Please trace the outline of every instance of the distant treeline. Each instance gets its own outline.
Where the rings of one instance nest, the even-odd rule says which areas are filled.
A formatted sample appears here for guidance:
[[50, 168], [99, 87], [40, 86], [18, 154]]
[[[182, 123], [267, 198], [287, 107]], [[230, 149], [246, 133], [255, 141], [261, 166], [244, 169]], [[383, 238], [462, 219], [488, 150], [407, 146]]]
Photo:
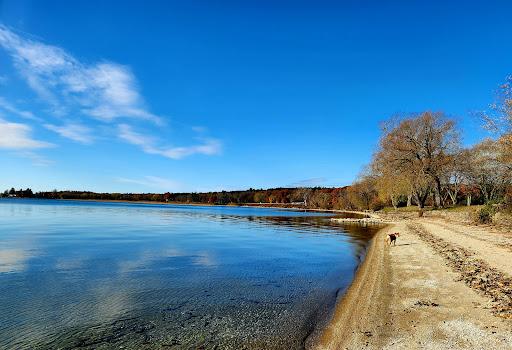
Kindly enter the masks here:
[[[101, 193], [86, 191], [59, 191], [39, 192], [33, 193], [32, 189], [18, 190], [12, 188], [1, 195], [7, 197], [50, 199], [104, 200], [119, 201], [134, 201], [165, 202], [189, 204], [229, 205], [245, 205], [250, 204], [277, 205], [289, 207], [301, 207], [315, 209], [360, 210], [378, 210], [392, 203], [378, 196], [378, 192], [372, 187], [357, 183], [351, 186], [328, 188], [317, 187], [313, 188], [286, 188], [264, 189], [252, 189], [237, 191], [225, 191], [198, 193]], [[480, 203], [484, 200], [476, 188], [461, 186], [457, 194], [456, 202], [464, 203], [466, 197], [470, 192], [473, 197], [473, 203]], [[405, 196], [398, 199], [394, 204], [398, 206], [411, 205], [411, 201]], [[432, 199], [426, 203], [432, 205]]]
[[29, 188], [25, 190], [22, 189], [16, 190], [13, 188], [9, 189], [11, 190], [5, 190], [2, 194], [1, 192], [0, 197], [11, 197], [28, 198], [32, 198], [35, 196], [34, 195], [33, 191]]
[[359, 202], [348, 186], [337, 188], [285, 188], [263, 189], [252, 189], [236, 191], [223, 191], [198, 193], [194, 192], [188, 193], [100, 193], [85, 191], [54, 191], [33, 193], [31, 189], [23, 190], [8, 189], [3, 193], [3, 197], [37, 198], [42, 199], [68, 199], [91, 200], [136, 201], [209, 204], [222, 205], [231, 204], [235, 205], [254, 204], [271, 204], [324, 209], [356, 209], [360, 208]]

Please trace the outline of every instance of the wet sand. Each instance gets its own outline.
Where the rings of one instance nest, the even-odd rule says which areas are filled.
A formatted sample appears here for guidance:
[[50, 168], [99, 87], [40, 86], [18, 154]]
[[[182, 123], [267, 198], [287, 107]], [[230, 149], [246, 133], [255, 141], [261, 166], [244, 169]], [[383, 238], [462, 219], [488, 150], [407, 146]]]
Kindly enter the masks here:
[[[501, 232], [485, 227], [475, 227], [447, 221], [437, 218], [416, 218], [392, 223], [375, 236], [367, 255], [348, 291], [337, 305], [332, 321], [323, 334], [317, 349], [506, 349], [512, 349], [512, 271], [509, 266], [512, 259], [512, 234]], [[385, 243], [386, 233], [397, 231], [402, 233], [396, 246], [388, 247]]]

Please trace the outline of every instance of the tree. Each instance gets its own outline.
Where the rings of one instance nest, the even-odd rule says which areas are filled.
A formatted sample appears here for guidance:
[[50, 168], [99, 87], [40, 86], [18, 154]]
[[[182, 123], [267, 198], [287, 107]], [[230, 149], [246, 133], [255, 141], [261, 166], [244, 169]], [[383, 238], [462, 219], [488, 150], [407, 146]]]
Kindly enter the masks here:
[[310, 188], [301, 187], [301, 188], [294, 189], [291, 196], [292, 201], [297, 202], [303, 202], [306, 207], [308, 206], [308, 201], [311, 196], [312, 192], [312, 189]]
[[254, 202], [259, 203], [263, 203], [267, 201], [267, 197], [264, 191], [259, 191], [255, 193], [254, 198]]
[[348, 190], [348, 196], [349, 200], [355, 209], [360, 209], [367, 210], [371, 209], [373, 203], [377, 197], [377, 192], [375, 184], [377, 180], [373, 176], [366, 174], [361, 176], [360, 175], [360, 179], [350, 186]]
[[375, 187], [381, 200], [385, 202], [389, 200], [394, 208], [397, 209], [400, 199], [401, 198], [406, 196], [410, 193], [411, 184], [408, 178], [402, 173], [398, 171], [382, 160], [385, 158], [378, 157], [374, 158], [371, 165], [371, 171], [375, 180]]
[[452, 161], [449, 165], [443, 181], [445, 185], [445, 189], [446, 193], [450, 198], [453, 206], [455, 206], [457, 203], [458, 196], [461, 190], [461, 187], [468, 179], [467, 173], [468, 174], [470, 158], [470, 150], [461, 150], [452, 156]]
[[350, 205], [348, 197], [348, 188], [350, 187], [346, 186], [348, 187], [334, 188], [331, 193], [332, 201], [332, 205], [334, 209], [342, 210], [345, 209], [349, 209]]
[[491, 111], [483, 115], [486, 128], [494, 133], [497, 137], [499, 149], [499, 160], [510, 170], [512, 170], [512, 75], [506, 78], [505, 82], [499, 88], [496, 94], [495, 102], [491, 106]]
[[310, 196], [308, 205], [313, 208], [329, 209], [331, 206], [331, 196], [327, 193], [321, 190], [315, 190]]
[[469, 168], [467, 174], [471, 180], [480, 190], [486, 202], [498, 200], [502, 197], [507, 186], [510, 182], [512, 174], [508, 168], [500, 159], [501, 155], [500, 146], [498, 142], [491, 139], [487, 139], [476, 145], [471, 149], [470, 154]]
[[441, 205], [442, 180], [448, 170], [453, 159], [453, 155], [460, 149], [459, 133], [455, 126], [455, 122], [439, 112], [435, 113], [427, 111], [420, 114], [414, 114], [404, 119], [391, 121], [384, 125], [383, 132], [380, 143], [380, 151], [376, 154], [388, 167], [405, 176], [409, 179], [415, 199], [419, 206], [423, 207], [432, 189], [434, 190], [436, 207]]

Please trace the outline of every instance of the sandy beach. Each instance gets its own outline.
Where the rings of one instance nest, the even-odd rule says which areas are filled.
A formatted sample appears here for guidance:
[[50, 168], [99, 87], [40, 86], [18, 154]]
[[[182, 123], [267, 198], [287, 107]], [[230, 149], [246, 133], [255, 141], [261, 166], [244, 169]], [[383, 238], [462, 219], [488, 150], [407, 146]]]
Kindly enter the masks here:
[[[396, 220], [379, 232], [373, 241], [352, 285], [337, 306], [331, 323], [322, 336], [317, 349], [512, 349], [512, 233], [486, 226], [473, 226], [440, 218], [428, 217]], [[384, 243], [388, 232], [401, 232], [396, 246], [389, 247]]]

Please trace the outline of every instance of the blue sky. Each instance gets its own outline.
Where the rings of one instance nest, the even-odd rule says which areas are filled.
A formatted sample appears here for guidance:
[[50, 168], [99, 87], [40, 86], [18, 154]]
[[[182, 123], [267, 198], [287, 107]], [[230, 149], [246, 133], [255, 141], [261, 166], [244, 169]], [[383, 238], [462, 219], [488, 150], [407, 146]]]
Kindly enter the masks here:
[[512, 72], [512, 28], [509, 20], [512, 7], [507, 2], [365, 1], [259, 1], [255, 2], [138, 1], [38, 1], [0, 0], [0, 187], [30, 187], [36, 190], [66, 189], [131, 192], [196, 191], [306, 185], [337, 186], [349, 184], [374, 152], [379, 137], [379, 123], [396, 113], [441, 110], [458, 119], [467, 145], [484, 136], [472, 112], [485, 109], [492, 102], [494, 89]]

